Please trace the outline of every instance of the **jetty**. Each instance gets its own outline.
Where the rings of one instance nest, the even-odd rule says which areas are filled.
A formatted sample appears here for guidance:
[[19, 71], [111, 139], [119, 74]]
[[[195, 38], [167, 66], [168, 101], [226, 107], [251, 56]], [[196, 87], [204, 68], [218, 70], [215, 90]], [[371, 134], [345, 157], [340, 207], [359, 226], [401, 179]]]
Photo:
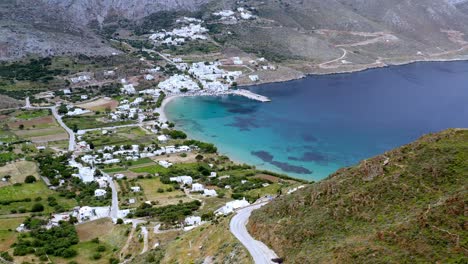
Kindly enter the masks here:
[[232, 90], [231, 89], [230, 94], [241, 96], [243, 96], [250, 99], [262, 102], [271, 102], [271, 98], [270, 100], [268, 97], [254, 93], [248, 90], [243, 89], [239, 89], [237, 90]]

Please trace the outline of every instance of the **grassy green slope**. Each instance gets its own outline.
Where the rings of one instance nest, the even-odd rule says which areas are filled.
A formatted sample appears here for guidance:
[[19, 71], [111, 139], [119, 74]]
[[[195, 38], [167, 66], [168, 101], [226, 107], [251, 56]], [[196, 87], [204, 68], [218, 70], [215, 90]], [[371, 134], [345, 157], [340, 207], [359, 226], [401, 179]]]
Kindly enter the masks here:
[[323, 181], [288, 196], [283, 197], [254, 212], [249, 222], [249, 231], [270, 246], [289, 263], [468, 263], [468, 191], [468, 130], [448, 130], [443, 132], [424, 136], [415, 142], [362, 162], [354, 167], [341, 169]]

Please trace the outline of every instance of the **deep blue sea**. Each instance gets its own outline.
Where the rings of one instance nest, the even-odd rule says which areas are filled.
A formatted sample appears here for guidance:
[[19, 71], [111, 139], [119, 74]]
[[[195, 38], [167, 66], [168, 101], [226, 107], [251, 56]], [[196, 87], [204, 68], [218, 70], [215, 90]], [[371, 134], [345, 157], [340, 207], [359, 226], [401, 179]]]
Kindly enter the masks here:
[[175, 121], [179, 129], [185, 131], [193, 138], [216, 144], [221, 153], [226, 154], [234, 160], [295, 177], [311, 180], [320, 180], [342, 167], [352, 165], [362, 160], [410, 142], [424, 134], [454, 127], [468, 127], [468, 62], [437, 62], [435, 63], [420, 63], [369, 70], [356, 73], [319, 76], [310, 76], [301, 80], [248, 87], [248, 89], [271, 98], [272, 103], [262, 103], [235, 96], [178, 98], [167, 106], [166, 112], [170, 120]]

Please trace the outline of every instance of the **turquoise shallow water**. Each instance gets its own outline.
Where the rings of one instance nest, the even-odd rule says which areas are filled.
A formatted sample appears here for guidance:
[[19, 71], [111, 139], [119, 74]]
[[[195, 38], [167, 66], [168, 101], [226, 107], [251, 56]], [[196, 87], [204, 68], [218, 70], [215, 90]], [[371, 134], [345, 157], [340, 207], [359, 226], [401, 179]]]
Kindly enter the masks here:
[[354, 164], [361, 160], [378, 154], [414, 140], [426, 133], [439, 131], [451, 127], [468, 127], [468, 62], [449, 62], [445, 63], [420, 63], [365, 71], [357, 73], [321, 76], [310, 76], [301, 80], [248, 87], [253, 91], [271, 98], [272, 103], [262, 103], [235, 96], [178, 98], [167, 106], [166, 112], [170, 120], [175, 121], [179, 129], [186, 131], [191, 137], [216, 144], [221, 152], [238, 161], [247, 163], [262, 168], [310, 180], [319, 180], [342, 167]]

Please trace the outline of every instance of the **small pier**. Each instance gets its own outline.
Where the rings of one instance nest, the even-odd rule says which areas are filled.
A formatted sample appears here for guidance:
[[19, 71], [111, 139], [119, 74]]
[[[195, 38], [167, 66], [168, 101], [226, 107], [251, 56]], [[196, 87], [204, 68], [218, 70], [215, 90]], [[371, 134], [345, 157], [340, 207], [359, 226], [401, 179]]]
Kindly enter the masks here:
[[262, 102], [271, 102], [271, 98], [270, 100], [268, 97], [257, 94], [252, 92], [248, 90], [242, 89], [238, 89], [240, 90], [233, 90], [229, 93], [236, 95], [243, 96], [250, 99]]

